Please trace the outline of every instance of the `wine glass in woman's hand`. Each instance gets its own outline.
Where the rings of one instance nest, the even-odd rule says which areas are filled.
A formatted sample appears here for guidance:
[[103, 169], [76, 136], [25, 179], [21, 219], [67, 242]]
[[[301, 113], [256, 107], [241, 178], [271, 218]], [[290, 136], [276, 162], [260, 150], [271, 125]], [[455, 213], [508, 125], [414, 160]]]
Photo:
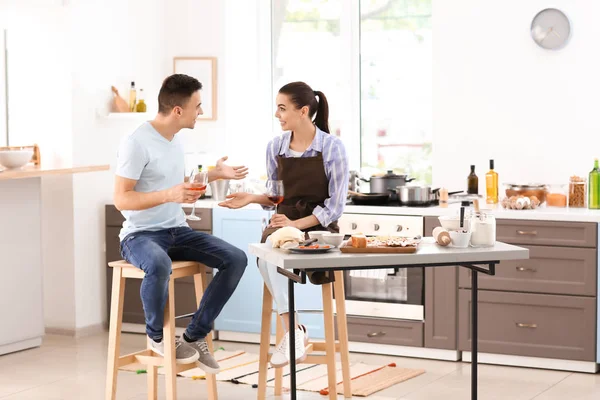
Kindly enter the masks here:
[[269, 200], [275, 204], [275, 212], [277, 215], [277, 207], [284, 199], [284, 188], [283, 181], [279, 180], [268, 180], [267, 183], [267, 196]]

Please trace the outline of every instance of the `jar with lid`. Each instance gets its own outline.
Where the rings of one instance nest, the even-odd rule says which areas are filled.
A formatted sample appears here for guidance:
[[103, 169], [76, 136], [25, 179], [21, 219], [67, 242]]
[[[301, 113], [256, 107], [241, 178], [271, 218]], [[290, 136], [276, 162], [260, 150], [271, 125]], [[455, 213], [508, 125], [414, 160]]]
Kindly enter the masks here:
[[568, 203], [569, 207], [578, 208], [586, 208], [587, 186], [586, 179], [582, 177], [576, 176], [571, 176], [569, 180], [569, 190]]
[[471, 247], [491, 247], [495, 245], [496, 239], [496, 220], [494, 216], [485, 212], [476, 213], [471, 216], [470, 228], [471, 230]]
[[567, 206], [568, 192], [568, 185], [564, 184], [549, 184], [548, 187], [548, 191], [546, 195], [546, 205], [549, 207], [558, 207], [563, 208]]

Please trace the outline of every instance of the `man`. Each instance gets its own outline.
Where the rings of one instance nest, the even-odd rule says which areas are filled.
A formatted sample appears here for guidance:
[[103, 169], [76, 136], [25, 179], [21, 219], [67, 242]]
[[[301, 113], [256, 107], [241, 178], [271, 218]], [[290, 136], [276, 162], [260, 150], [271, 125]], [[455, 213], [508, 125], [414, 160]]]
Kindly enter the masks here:
[[[178, 363], [191, 363], [197, 360], [207, 373], [219, 373], [219, 365], [209, 351], [205, 339], [211, 330], [214, 321], [236, 288], [246, 268], [247, 260], [245, 253], [227, 242], [206, 233], [193, 231], [186, 222], [185, 215], [180, 203], [193, 204], [204, 192], [197, 190], [199, 184], [185, 181], [184, 151], [177, 134], [183, 128], [194, 128], [197, 117], [202, 114], [200, 91], [203, 85], [194, 78], [179, 73], [165, 79], [158, 95], [159, 111], [154, 120], [146, 122], [123, 140], [119, 149], [115, 183], [114, 202], [126, 219], [120, 234], [122, 257], [145, 272], [140, 292], [145, 314], [147, 335], [152, 339], [151, 344], [154, 351], [164, 356], [163, 327], [163, 315], [168, 293], [168, 285], [173, 260], [196, 261], [219, 270], [205, 292], [200, 305], [182, 337], [176, 343], [176, 358]], [[222, 157], [208, 176], [209, 182], [218, 179], [243, 179], [247, 174], [247, 168], [227, 166], [224, 162], [228, 157]]]

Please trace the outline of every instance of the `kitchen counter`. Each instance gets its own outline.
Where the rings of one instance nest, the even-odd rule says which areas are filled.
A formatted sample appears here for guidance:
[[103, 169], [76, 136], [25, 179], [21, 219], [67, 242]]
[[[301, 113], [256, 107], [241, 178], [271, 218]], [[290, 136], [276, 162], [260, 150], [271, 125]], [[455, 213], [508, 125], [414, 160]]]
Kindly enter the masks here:
[[48, 163], [43, 163], [39, 166], [33, 165], [28, 165], [20, 169], [10, 169], [0, 170], [0, 180], [20, 179], [41, 177], [51, 175], [63, 175], [87, 172], [104, 171], [109, 169], [109, 165], [77, 166], [76, 167], [70, 166], [55, 165]]
[[[565, 208], [543, 207], [533, 210], [505, 210], [499, 205], [492, 208], [485, 208], [485, 210], [490, 210], [497, 219], [531, 220], [544, 221], [585, 222], [600, 222], [600, 210], [591, 210], [583, 208]], [[354, 214], [395, 215], [430, 216], [459, 215], [460, 204], [451, 204], [448, 208], [434, 207], [410, 207], [388, 206], [367, 206], [347, 205], [343, 213]]]

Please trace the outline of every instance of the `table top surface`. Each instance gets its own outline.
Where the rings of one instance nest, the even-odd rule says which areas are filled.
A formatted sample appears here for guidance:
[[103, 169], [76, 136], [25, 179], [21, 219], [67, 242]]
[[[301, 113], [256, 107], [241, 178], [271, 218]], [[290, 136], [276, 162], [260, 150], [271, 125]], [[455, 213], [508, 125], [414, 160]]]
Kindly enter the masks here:
[[286, 269], [326, 269], [362, 267], [388, 267], [395, 266], [416, 267], [423, 266], [470, 264], [483, 264], [494, 261], [503, 261], [529, 259], [529, 250], [524, 248], [500, 242], [496, 242], [493, 247], [481, 248], [470, 247], [466, 248], [444, 247], [437, 245], [431, 237], [425, 237], [418, 246], [417, 252], [409, 254], [358, 254], [342, 253], [337, 249], [321, 254], [302, 254], [292, 253], [286, 250], [272, 247], [268, 244], [250, 244], [249, 249], [251, 254], [279, 267]]

